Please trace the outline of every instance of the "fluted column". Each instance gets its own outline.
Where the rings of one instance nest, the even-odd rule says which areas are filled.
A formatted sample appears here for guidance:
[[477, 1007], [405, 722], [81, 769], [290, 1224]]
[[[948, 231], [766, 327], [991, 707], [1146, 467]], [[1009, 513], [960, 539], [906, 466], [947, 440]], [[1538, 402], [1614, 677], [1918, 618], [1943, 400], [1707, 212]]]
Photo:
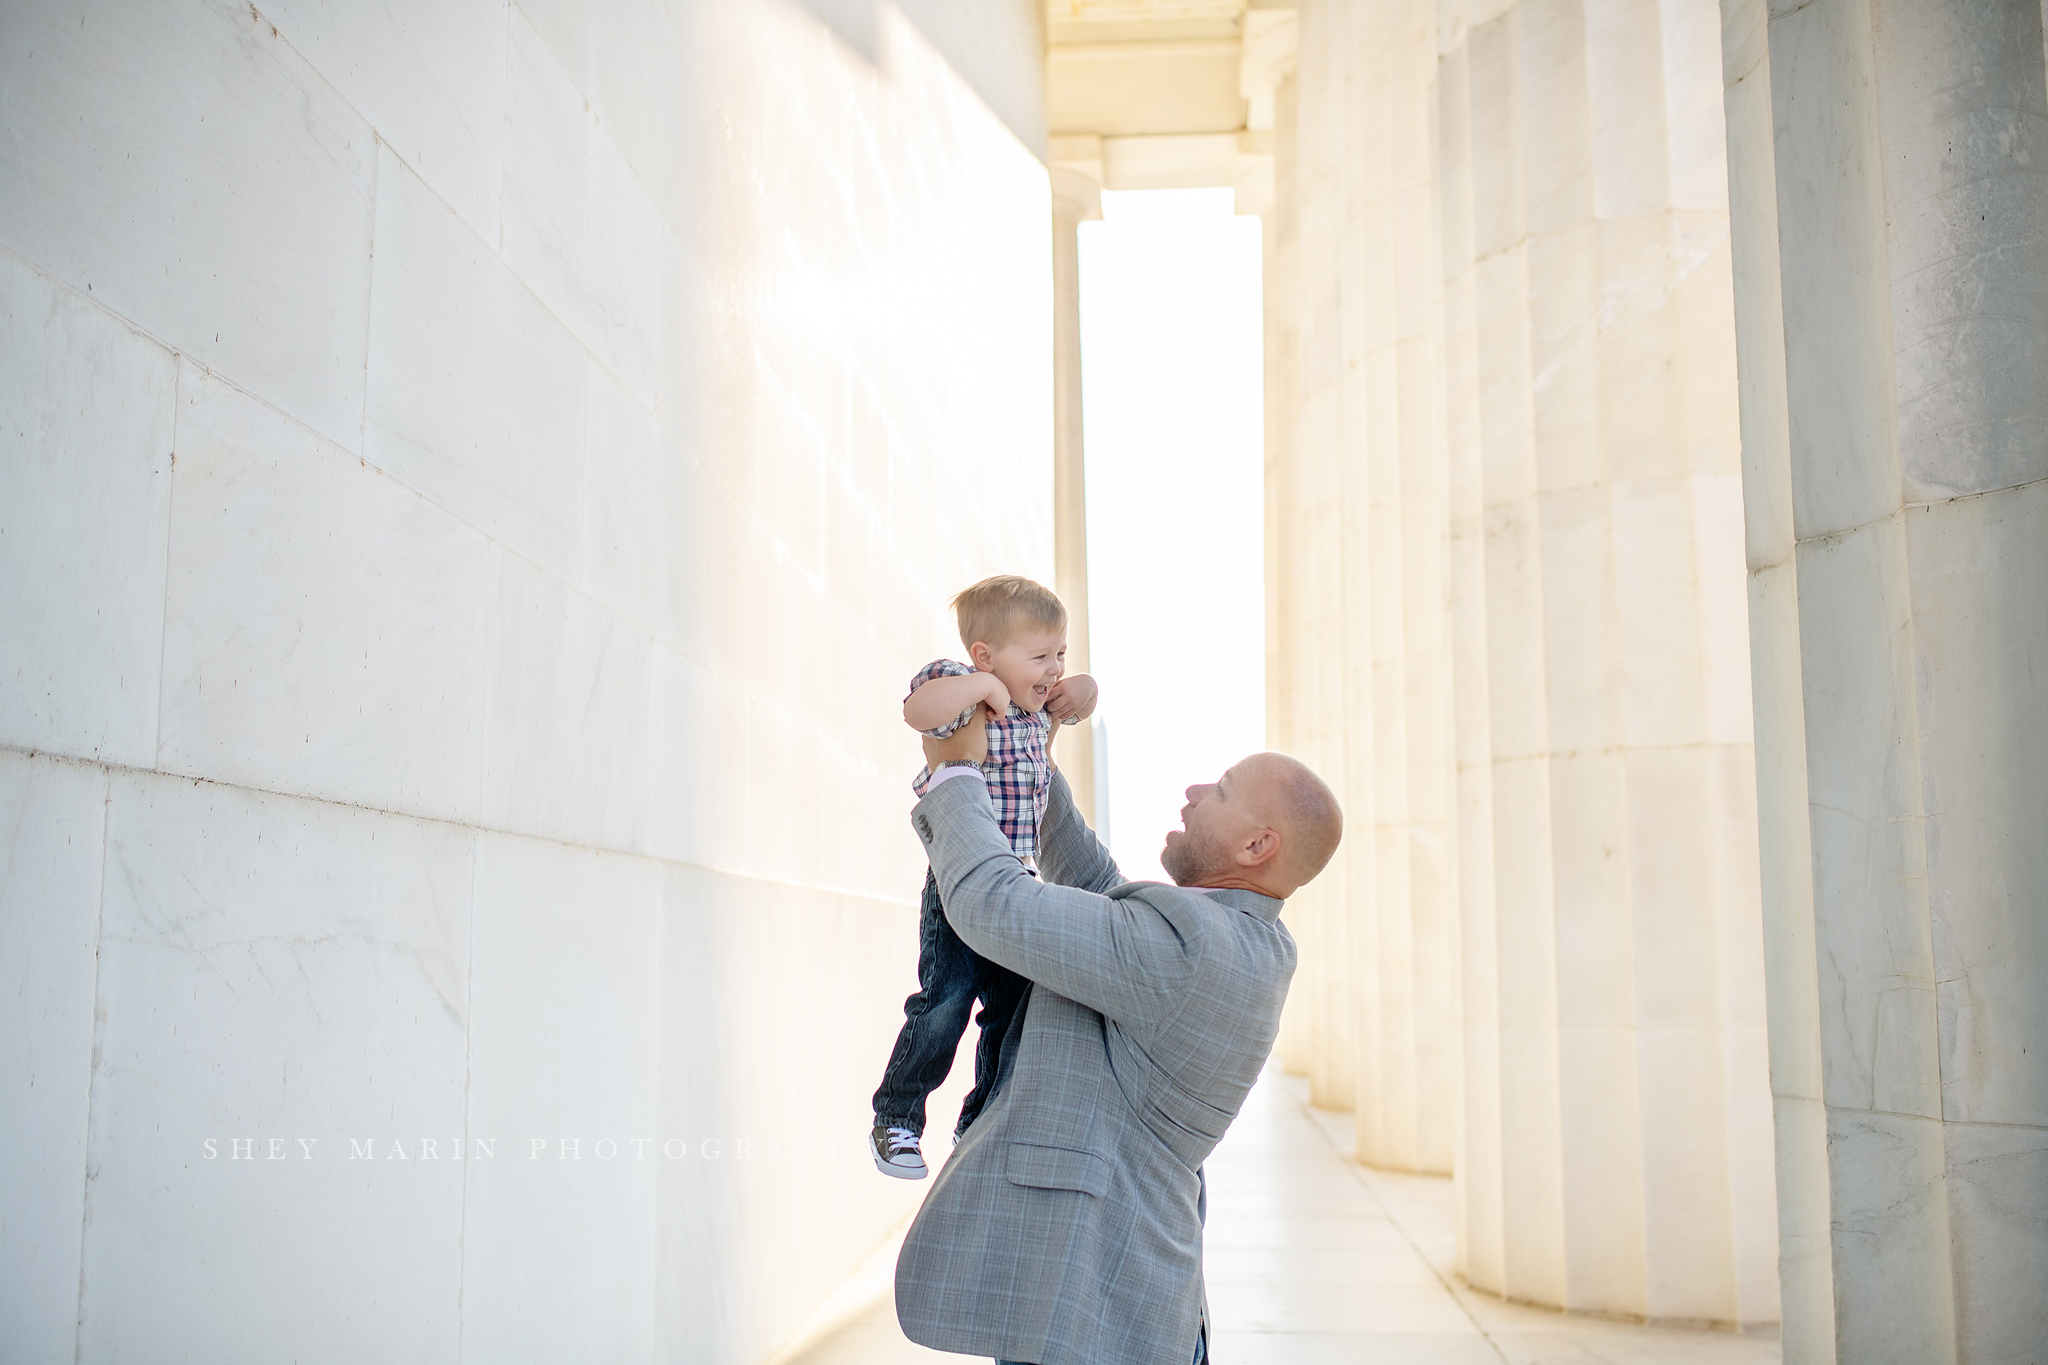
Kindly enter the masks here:
[[[1295, 308], [1299, 328], [1291, 452], [1297, 522], [1290, 533], [1299, 556], [1294, 747], [1341, 795], [1350, 829], [1370, 828], [1370, 791], [1364, 781], [1370, 727], [1352, 724], [1369, 700], [1369, 681], [1361, 688], [1354, 661], [1368, 658], [1369, 641], [1353, 638], [1352, 621], [1366, 603], [1352, 588], [1362, 559], [1362, 499], [1347, 500], [1347, 481], [1359, 481], [1345, 459], [1345, 336], [1341, 306], [1344, 124], [1332, 100], [1343, 79], [1348, 10], [1341, 6], [1304, 7], [1294, 96]], [[1372, 841], [1353, 834], [1311, 890], [1312, 952], [1305, 953], [1316, 1039], [1308, 1072], [1315, 1103], [1348, 1111], [1354, 1104], [1361, 981], [1352, 968], [1356, 919], [1353, 889], [1371, 885]]]
[[[1056, 164], [1051, 168], [1054, 272], [1054, 504], [1055, 588], [1069, 612], [1067, 671], [1081, 674], [1089, 670], [1088, 567], [1078, 231], [1080, 222], [1100, 216], [1100, 185], [1081, 172]], [[1092, 723], [1063, 728], [1054, 752], [1078, 807], [1091, 824], [1098, 823], [1094, 729]]]
[[[1268, 744], [1275, 749], [1307, 756], [1305, 694], [1313, 673], [1305, 664], [1312, 639], [1307, 623], [1309, 573], [1314, 549], [1299, 535], [1304, 519], [1296, 434], [1299, 403], [1300, 318], [1297, 261], [1298, 188], [1297, 77], [1292, 65], [1279, 72], [1271, 94], [1274, 116], [1273, 192], [1263, 218], [1265, 521]], [[1299, 972], [1291, 989], [1277, 1049], [1285, 1069], [1307, 1075], [1320, 1048], [1319, 994], [1313, 969]], [[1303, 960], [1318, 959], [1319, 888], [1314, 882], [1289, 901], [1288, 916]]]
[[1494, 921], [1490, 692], [1485, 581], [1486, 525], [1481, 454], [1484, 419], [1479, 355], [1478, 276], [1473, 205], [1471, 44], [1461, 42], [1441, 58], [1438, 69], [1437, 204], [1443, 272], [1447, 564], [1451, 649], [1453, 903], [1459, 985], [1460, 1099], [1453, 1151], [1459, 1263], [1474, 1283], [1500, 1285], [1503, 1272], [1502, 1224], [1493, 1214], [1502, 1201], [1501, 1098], [1498, 940]]
[[1463, 938], [1494, 968], [1490, 982], [1467, 981], [1466, 1051], [1497, 1065], [1474, 1068], [1467, 1104], [1467, 1154], [1457, 1163], [1470, 1237], [1482, 1253], [1465, 1257], [1465, 1272], [1475, 1285], [1519, 1298], [1556, 1303], [1563, 1299], [1560, 1082], [1558, 1057], [1548, 1033], [1556, 1017], [1553, 886], [1548, 867], [1548, 789], [1541, 767], [1524, 756], [1540, 752], [1543, 702], [1541, 579], [1535, 503], [1529, 241], [1520, 186], [1519, 13], [1476, 27], [1449, 59], [1462, 62], [1469, 107], [1444, 115], [1445, 128], [1461, 117], [1469, 130], [1468, 195], [1476, 323], [1478, 576], [1478, 632], [1487, 666], [1485, 748], [1471, 756], [1493, 795], [1481, 822], [1460, 825], [1460, 847], [1486, 850], [1500, 871], [1491, 896], [1464, 904]]
[[1771, 1028], [1788, 1364], [1926, 1365], [2035, 1359], [2048, 1335], [2048, 1085], [2048, 843], [2040, 835], [2048, 791], [2048, 236], [2048, 83], [2037, 0], [1819, 0], [1772, 17], [1764, 4], [1732, 0], [1724, 6], [1724, 70], [1742, 346], [1742, 409]]
[[1445, 577], [1446, 550], [1442, 306], [1431, 128], [1436, 56], [1434, 0], [1392, 0], [1376, 5], [1343, 7], [1347, 78], [1333, 94], [1346, 167], [1340, 312], [1344, 339], [1343, 459], [1352, 476], [1346, 502], [1357, 510], [1346, 545], [1349, 636], [1360, 645], [1348, 723], [1361, 741], [1351, 771], [1353, 789], [1366, 788], [1352, 826], [1363, 866], [1350, 888], [1354, 923], [1353, 961], [1361, 1011], [1355, 1105], [1358, 1156], [1370, 1165], [1449, 1174], [1457, 1093], [1456, 983], [1449, 892], [1448, 792], [1450, 779]]
[[1469, 27], [1438, 67], [1448, 423], [1446, 492], [1459, 822], [1457, 829], [1466, 1074], [1459, 1161], [1464, 1270], [1477, 1287], [1574, 1309], [1664, 1319], [1752, 1322], [1776, 1318], [1764, 1095], [1746, 655], [1740, 600], [1732, 336], [1710, 6], [1528, 1]]
[[1292, 309], [1299, 345], [1286, 466], [1273, 482], [1287, 515], [1284, 622], [1275, 640], [1290, 682], [1287, 733], [1338, 783], [1347, 805], [1347, 849], [1319, 888], [1302, 958], [1313, 1001], [1300, 1053], [1320, 1103], [1354, 1106], [1361, 1158], [1386, 1166], [1456, 1170], [1463, 1268], [1474, 1285], [1519, 1299], [1633, 1317], [1756, 1324], [1777, 1315], [1741, 525], [1725, 179], [1712, 0], [1529, 0], [1504, 8], [1381, 2], [1304, 4], [1294, 126]]

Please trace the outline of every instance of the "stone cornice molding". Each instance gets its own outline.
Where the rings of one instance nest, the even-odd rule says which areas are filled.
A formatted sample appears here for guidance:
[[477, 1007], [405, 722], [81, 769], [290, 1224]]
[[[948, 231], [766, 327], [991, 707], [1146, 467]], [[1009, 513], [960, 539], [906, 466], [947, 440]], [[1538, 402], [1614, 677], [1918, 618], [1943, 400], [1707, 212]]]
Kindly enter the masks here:
[[1248, 10], [1244, 20], [1243, 50], [1240, 62], [1240, 93], [1248, 100], [1247, 129], [1265, 131], [1273, 127], [1274, 93], [1293, 74], [1297, 63], [1299, 27], [1297, 8], [1261, 7]]

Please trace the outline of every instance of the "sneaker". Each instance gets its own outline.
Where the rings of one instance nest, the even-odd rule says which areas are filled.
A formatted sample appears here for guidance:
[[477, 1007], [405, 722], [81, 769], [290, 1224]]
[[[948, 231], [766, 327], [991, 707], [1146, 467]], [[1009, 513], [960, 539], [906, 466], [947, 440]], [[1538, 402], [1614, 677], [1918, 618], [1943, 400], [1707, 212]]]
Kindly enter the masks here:
[[919, 1134], [906, 1128], [877, 1126], [872, 1129], [869, 1141], [870, 1150], [879, 1170], [886, 1175], [901, 1179], [922, 1180], [928, 1175], [928, 1169], [921, 1153]]

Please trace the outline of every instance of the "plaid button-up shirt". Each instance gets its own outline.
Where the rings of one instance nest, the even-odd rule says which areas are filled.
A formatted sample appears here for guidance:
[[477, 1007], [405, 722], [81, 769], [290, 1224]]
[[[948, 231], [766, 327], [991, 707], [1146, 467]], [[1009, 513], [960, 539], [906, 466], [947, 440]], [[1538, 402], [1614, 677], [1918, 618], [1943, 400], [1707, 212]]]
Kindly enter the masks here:
[[[1051, 770], [1045, 744], [1053, 720], [1047, 711], [1027, 712], [1013, 701], [1002, 718], [988, 721], [988, 755], [983, 768], [997, 821], [1019, 858], [1035, 858], [1039, 829], [1049, 798]], [[972, 675], [973, 668], [950, 659], [939, 659], [919, 671], [911, 681], [911, 691], [938, 677]], [[949, 737], [985, 710], [978, 704], [938, 728], [924, 732], [940, 739]], [[913, 783], [913, 790], [921, 797], [931, 776], [929, 768], [921, 768]]]

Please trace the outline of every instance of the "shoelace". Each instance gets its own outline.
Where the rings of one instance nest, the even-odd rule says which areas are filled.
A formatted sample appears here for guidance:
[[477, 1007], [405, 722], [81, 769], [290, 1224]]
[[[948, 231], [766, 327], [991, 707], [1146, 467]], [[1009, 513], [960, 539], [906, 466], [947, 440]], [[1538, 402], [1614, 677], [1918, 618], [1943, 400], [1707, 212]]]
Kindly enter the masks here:
[[893, 1157], [907, 1151], [921, 1155], [919, 1150], [920, 1140], [919, 1135], [912, 1131], [904, 1128], [890, 1128], [888, 1132], [889, 1142], [889, 1155]]

